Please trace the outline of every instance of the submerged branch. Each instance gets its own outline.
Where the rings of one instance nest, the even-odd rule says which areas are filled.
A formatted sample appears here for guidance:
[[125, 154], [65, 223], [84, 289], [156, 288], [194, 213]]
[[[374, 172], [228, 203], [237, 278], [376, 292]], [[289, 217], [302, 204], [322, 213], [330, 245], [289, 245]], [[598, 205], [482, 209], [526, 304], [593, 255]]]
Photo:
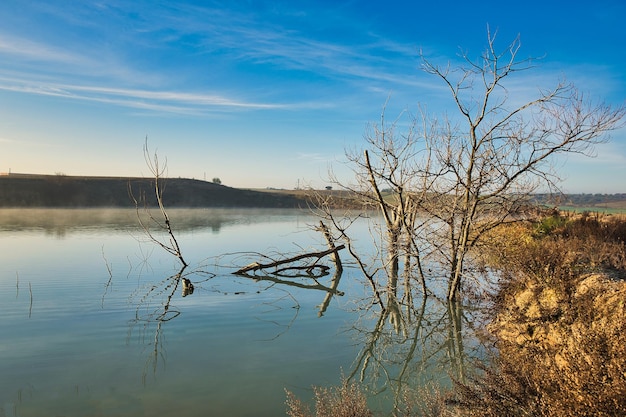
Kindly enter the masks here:
[[[340, 250], [344, 249], [345, 245], [343, 244], [324, 251], [305, 253], [289, 258], [268, 263], [264, 263], [254, 262], [234, 272], [235, 275], [246, 275], [248, 272], [262, 270], [271, 268], [275, 268], [279, 266], [296, 262], [305, 259], [314, 258], [318, 261], [322, 258], [330, 254], [335, 254]], [[299, 266], [293, 266], [276, 270], [276, 272], [282, 272], [291, 269], [312, 269], [316, 267], [315, 263], [312, 264], [305, 267]]]

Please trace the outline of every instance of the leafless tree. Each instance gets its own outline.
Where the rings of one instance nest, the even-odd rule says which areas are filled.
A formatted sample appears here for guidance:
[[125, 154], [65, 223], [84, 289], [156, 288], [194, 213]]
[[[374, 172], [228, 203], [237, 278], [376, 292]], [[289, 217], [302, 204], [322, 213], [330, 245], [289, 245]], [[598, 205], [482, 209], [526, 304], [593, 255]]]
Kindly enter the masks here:
[[[141, 195], [136, 196], [129, 183], [129, 194], [134, 203], [137, 213], [137, 218], [141, 227], [151, 241], [162, 248], [167, 252], [176, 257], [181, 263], [184, 270], [188, 265], [184, 258], [178, 242], [172, 228], [169, 216], [164, 206], [163, 199], [164, 184], [163, 179], [167, 169], [167, 163], [160, 163], [157, 152], [151, 155], [146, 138], [144, 145], [144, 159], [153, 179], [155, 201], [158, 206], [160, 216], [153, 215], [148, 204], [145, 193], [142, 189]], [[153, 229], [167, 233], [168, 240], [158, 238], [153, 231]], [[147, 221], [141, 214], [142, 209], [147, 216]]]
[[[528, 205], [530, 195], [542, 187], [556, 192], [560, 179], [554, 165], [557, 156], [571, 153], [593, 155], [594, 145], [608, 140], [607, 133], [621, 126], [625, 111], [623, 106], [616, 107], [591, 101], [574, 85], [559, 81], [553, 89], [526, 90], [514, 94], [507, 86], [519, 73], [533, 69], [535, 60], [519, 58], [520, 41], [518, 36], [502, 53], [496, 49], [496, 35], [488, 31], [486, 49], [476, 61], [466, 53], [461, 54], [462, 64], [456, 68], [449, 64], [441, 66], [422, 56], [422, 69], [448, 88], [455, 116], [434, 117], [421, 107], [416, 114], [405, 112], [391, 122], [386, 121], [384, 108], [379, 123], [372, 125], [365, 136], [366, 146], [363, 152], [346, 152], [356, 175], [356, 184], [350, 185], [334, 180], [341, 187], [350, 189], [364, 205], [374, 208], [380, 213], [386, 235], [380, 242], [381, 251], [385, 253], [384, 268], [389, 292], [395, 297], [400, 269], [409, 272], [405, 280], [416, 279], [425, 290], [434, 282], [444, 282], [448, 301], [456, 300], [465, 282], [471, 278], [470, 255], [486, 232], [503, 223], [518, 220]], [[534, 98], [524, 99], [529, 94], [534, 94]], [[333, 215], [327, 209], [324, 216]], [[347, 237], [345, 229], [339, 233]]]

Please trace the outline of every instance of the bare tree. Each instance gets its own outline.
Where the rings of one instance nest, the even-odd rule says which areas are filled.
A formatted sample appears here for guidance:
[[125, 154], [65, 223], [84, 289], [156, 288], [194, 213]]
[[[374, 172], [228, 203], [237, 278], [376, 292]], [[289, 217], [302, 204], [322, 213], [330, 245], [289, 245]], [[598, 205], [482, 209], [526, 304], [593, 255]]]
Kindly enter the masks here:
[[[151, 213], [145, 193], [142, 191], [140, 196], [136, 197], [129, 182], [129, 195], [133, 201], [137, 212], [137, 218], [141, 227], [151, 241], [162, 248], [167, 252], [176, 257], [181, 263], [184, 270], [188, 265], [184, 258], [178, 242], [172, 228], [170, 218], [165, 208], [163, 201], [163, 197], [164, 185], [163, 181], [167, 168], [167, 163], [161, 164], [156, 151], [152, 156], [148, 147], [147, 138], [144, 144], [144, 158], [147, 166], [150, 172], [153, 177], [154, 193], [160, 216], [156, 216]], [[153, 228], [161, 232], [165, 232], [168, 237], [167, 241], [156, 236], [152, 230]], [[142, 209], [149, 219], [145, 220], [140, 213]]]
[[518, 220], [529, 201], [530, 194], [543, 187], [555, 192], [560, 180], [553, 164], [558, 155], [575, 153], [593, 155], [593, 146], [608, 139], [606, 133], [621, 126], [626, 108], [591, 101], [573, 85], [561, 81], [553, 89], [536, 91], [533, 99], [520, 101], [506, 86], [519, 72], [533, 69], [534, 59], [519, 59], [520, 39], [516, 38], [501, 54], [495, 48], [495, 34], [488, 32], [487, 47], [477, 61], [462, 53], [463, 62], [459, 67], [439, 66], [422, 56], [422, 67], [447, 87], [456, 116], [432, 117], [422, 107], [417, 114], [404, 113], [391, 123], [386, 122], [384, 109], [379, 124], [373, 125], [366, 135], [366, 150], [347, 154], [356, 174], [357, 182], [352, 186], [334, 182], [353, 191], [363, 204], [376, 208], [381, 215], [386, 238], [381, 241], [381, 250], [387, 254], [385, 268], [389, 291], [395, 295], [401, 259], [405, 270], [412, 270], [411, 276], [419, 280], [426, 291], [427, 284], [443, 279], [448, 300], [456, 300], [463, 285], [470, 278], [469, 255], [489, 230], [502, 223]]

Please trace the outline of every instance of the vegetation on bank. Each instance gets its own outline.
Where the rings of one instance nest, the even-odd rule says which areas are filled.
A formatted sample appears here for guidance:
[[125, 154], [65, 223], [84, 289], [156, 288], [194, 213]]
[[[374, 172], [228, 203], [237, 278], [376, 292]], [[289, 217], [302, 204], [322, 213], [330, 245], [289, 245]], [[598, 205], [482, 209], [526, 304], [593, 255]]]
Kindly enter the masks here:
[[[422, 389], [418, 395], [407, 395], [402, 409], [396, 411], [396, 416], [616, 416], [626, 415], [626, 272], [626, 220], [612, 216], [589, 215], [565, 216], [555, 213], [537, 221], [503, 225], [492, 232], [480, 248], [482, 264], [499, 275], [499, 284], [487, 308], [489, 316], [485, 329], [491, 345], [498, 347], [488, 364], [478, 364], [479, 370], [465, 382], [458, 382], [447, 392]], [[289, 392], [287, 399], [287, 414], [292, 417], [320, 416], [370, 416], [375, 415], [367, 408], [363, 391], [356, 383], [344, 381], [339, 388], [315, 388], [315, 415]]]
[[567, 218], [554, 214], [535, 224], [510, 225], [494, 234], [488, 262], [500, 271], [502, 279], [493, 305], [494, 314], [488, 329], [497, 341], [498, 355], [491, 368], [475, 379], [473, 384], [458, 386], [459, 405], [471, 416], [529, 415], [538, 416], [626, 416], [626, 281], [626, 221], [613, 216], [583, 215]]

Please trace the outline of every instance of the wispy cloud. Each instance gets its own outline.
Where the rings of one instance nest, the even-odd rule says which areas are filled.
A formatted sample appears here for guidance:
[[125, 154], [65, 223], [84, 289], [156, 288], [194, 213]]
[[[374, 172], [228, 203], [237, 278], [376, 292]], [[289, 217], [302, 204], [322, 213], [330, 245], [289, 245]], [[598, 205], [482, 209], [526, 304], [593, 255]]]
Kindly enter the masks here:
[[190, 114], [197, 114], [228, 109], [254, 110], [259, 109], [277, 109], [286, 108], [285, 104], [260, 103], [243, 101], [218, 95], [170, 91], [152, 91], [136, 89], [126, 89], [105, 87], [33, 82], [24, 80], [10, 79], [0, 77], [0, 90], [59, 97], [70, 99], [92, 101], [140, 109], [171, 113]]
[[216, 41], [236, 55], [236, 59], [251, 61], [257, 64], [272, 65], [283, 70], [295, 70], [313, 73], [325, 78], [342, 80], [356, 83], [360, 81], [368, 83], [372, 81], [395, 85], [430, 86], [418, 82], [408, 74], [416, 73], [419, 61], [417, 50], [405, 45], [379, 42], [375, 39], [364, 39], [360, 42], [344, 44], [311, 38], [297, 32], [274, 26], [268, 30], [253, 27], [229, 28], [234, 33], [222, 35], [218, 38], [211, 38], [212, 48]]
[[52, 62], [75, 65], [83, 62], [84, 58], [81, 57], [64, 50], [61, 50], [50, 45], [39, 43], [31, 40], [0, 33], [0, 54], [7, 55], [7, 58], [17, 58], [29, 61], [38, 62]]
[[[45, 9], [52, 18], [98, 33], [97, 38], [107, 39], [119, 48], [113, 52], [103, 45], [72, 38], [72, 43], [60, 44], [41, 36], [35, 38], [25, 31], [9, 35], [0, 32], [0, 56], [13, 64], [9, 68], [0, 69], [0, 89], [28, 93], [107, 103], [113, 105], [168, 113], [201, 114], [212, 111], [278, 109], [315, 109], [332, 107], [347, 100], [363, 101], [362, 94], [386, 95], [391, 92], [412, 89], [432, 90], [442, 87], [416, 77], [418, 60], [417, 47], [385, 40], [370, 33], [360, 34], [348, 42], [325, 38], [320, 34], [307, 34], [290, 20], [299, 17], [298, 13], [254, 13], [247, 10], [201, 7], [183, 4], [169, 7], [155, 7], [142, 10], [142, 18], [137, 20], [130, 31], [118, 30], [116, 20], [118, 11], [114, 5], [105, 8], [93, 6], [93, 11], [84, 6], [76, 13], [89, 18], [87, 23], [79, 23], [73, 14], [57, 8]], [[279, 80], [269, 87], [254, 82], [268, 74], [273, 78], [284, 72], [310, 74], [314, 81], [306, 77], [300, 84], [297, 75], [284, 85]], [[245, 72], [229, 72], [243, 64], [251, 66], [253, 70]], [[322, 91], [332, 91], [334, 97], [331, 102]], [[187, 45], [184, 55], [180, 55], [180, 45]], [[90, 20], [107, 18], [98, 25]], [[171, 50], [178, 51], [169, 58]], [[211, 93], [196, 93], [203, 90]]]
[[[107, 103], [113, 105], [168, 113], [199, 114], [218, 111], [324, 108], [340, 102], [347, 107], [362, 103], [368, 93], [378, 98], [390, 94], [405, 94], [402, 105], [413, 95], [421, 94], [414, 100], [445, 96], [447, 87], [419, 71], [419, 49], [421, 45], [386, 38], [362, 27], [347, 29], [343, 27], [360, 23], [320, 10], [306, 12], [337, 20], [333, 24], [350, 35], [336, 38], [319, 29], [303, 28], [299, 24], [316, 21], [299, 10], [240, 8], [236, 5], [213, 7], [179, 3], [175, 5], [153, 5], [149, 2], [111, 2], [100, 4], [83, 5], [73, 10], [40, 4], [38, 12], [71, 28], [79, 34], [89, 33], [89, 40], [74, 35], [69, 43], [60, 42], [61, 37], [51, 39], [22, 30], [15, 34], [0, 33], [0, 58], [11, 64], [0, 70], [0, 89], [28, 93]], [[520, 90], [528, 91], [529, 82], [523, 81]], [[332, 102], [324, 93], [333, 92]], [[129, 24], [128, 17], [136, 15]]]
[[[360, 32], [348, 41], [332, 38], [326, 39], [318, 33], [310, 34], [298, 27], [298, 21], [274, 19], [277, 15], [281, 17], [299, 15], [294, 12], [256, 14], [248, 11], [244, 12], [233, 9], [215, 9], [204, 7], [180, 6], [176, 11], [161, 9], [157, 19], [150, 19], [152, 26], [146, 26], [141, 30], [154, 34], [165, 42], [188, 42], [193, 39], [194, 53], [198, 56], [218, 54], [219, 59], [238, 63], [245, 62], [255, 65], [271, 67], [267, 70], [310, 72], [321, 78], [348, 81], [355, 84], [376, 82], [404, 86], [417, 86], [427, 88], [432, 84], [419, 82], [409, 75], [417, 73], [419, 62], [419, 45], [395, 42], [368, 32]], [[348, 25], [349, 21], [341, 21], [342, 26]], [[187, 17], [183, 20], [179, 19], [181, 14]]]

